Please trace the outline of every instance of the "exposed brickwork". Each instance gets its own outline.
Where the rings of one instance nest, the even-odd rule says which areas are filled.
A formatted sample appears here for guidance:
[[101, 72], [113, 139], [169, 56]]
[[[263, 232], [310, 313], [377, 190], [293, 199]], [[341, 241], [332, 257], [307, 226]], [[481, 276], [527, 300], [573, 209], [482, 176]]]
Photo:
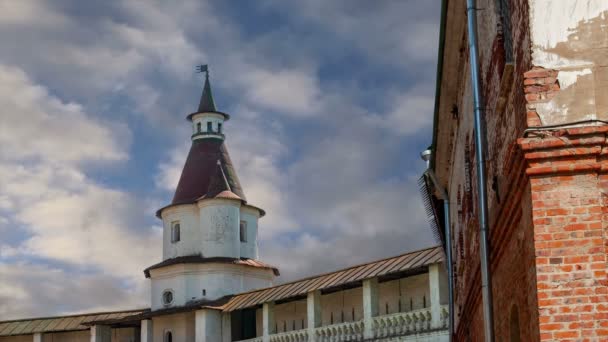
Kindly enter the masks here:
[[524, 73], [524, 90], [527, 103], [527, 123], [529, 127], [539, 127], [543, 124], [536, 110], [536, 104], [540, 102], [544, 102], [554, 97], [560, 89], [559, 83], [557, 79], [558, 71], [547, 69], [540, 67], [533, 67], [532, 69]]
[[[513, 307], [518, 311], [521, 341], [538, 341], [538, 312], [536, 308], [536, 275], [529, 177], [525, 174], [526, 162], [517, 141], [527, 126], [526, 118], [519, 113], [525, 113], [527, 103], [523, 87], [524, 73], [530, 69], [528, 18], [527, 0], [513, 0], [511, 4], [512, 40], [514, 45], [512, 74], [512, 82], [505, 84], [503, 70], [507, 70], [501, 36], [497, 35], [487, 37], [482, 49], [489, 54], [483, 56], [482, 68], [488, 138], [488, 162], [489, 190], [491, 265], [493, 280], [495, 334], [498, 341], [508, 341], [510, 337], [510, 315]], [[480, 288], [479, 247], [478, 237], [476, 172], [473, 167], [471, 174], [473, 194], [470, 213], [459, 214], [459, 221], [454, 224], [457, 231], [464, 230], [464, 257], [457, 258], [457, 270], [460, 276], [457, 292], [457, 303], [460, 315], [456, 333], [456, 341], [484, 341], [482, 300]], [[487, 9], [485, 14], [492, 15], [495, 1], [484, 1], [479, 5]], [[458, 107], [466, 111], [466, 98], [471, 95], [465, 93]], [[460, 126], [463, 135], [473, 137], [472, 126], [469, 131]], [[464, 173], [463, 178], [453, 177], [452, 182], [466, 183]], [[461, 142], [455, 149], [466, 149]], [[475, 163], [472, 150], [471, 165]], [[493, 179], [496, 179], [496, 186], [492, 187]], [[502, 99], [503, 106], [498, 105]], [[461, 210], [467, 208], [462, 204]]]
[[[565, 58], [576, 59], [581, 44], [588, 46], [591, 39], [574, 31], [569, 36], [568, 49], [544, 50], [531, 41], [530, 20], [539, 28], [539, 15], [546, 17], [554, 14], [540, 11], [544, 5], [528, 0], [509, 0], [513, 64], [506, 62], [496, 6], [499, 1], [479, 0], [477, 5], [485, 11], [478, 19], [481, 78], [484, 98], [487, 144], [488, 201], [490, 220], [490, 265], [493, 281], [495, 335], [497, 341], [515, 340], [513, 326], [521, 341], [608, 341], [608, 280], [606, 275], [608, 228], [608, 126], [559, 129], [557, 125], [589, 123], [593, 113], [602, 114], [604, 97], [593, 96], [604, 74], [594, 69], [574, 77], [570, 69], [555, 63], [561, 50], [572, 53]], [[440, 97], [436, 170], [448, 187], [452, 203], [457, 203], [452, 220], [454, 232], [456, 285], [456, 341], [484, 341], [477, 213], [478, 206], [474, 148], [470, 142], [473, 135], [472, 118], [473, 107], [468, 65], [466, 30], [455, 32], [466, 18], [462, 17], [466, 4], [462, 0], [449, 0], [446, 33], [452, 43], [444, 56], [451, 57], [449, 80], [444, 76], [441, 81], [450, 95]], [[590, 49], [605, 65], [605, 54], [600, 54], [602, 44], [599, 49]], [[590, 19], [591, 33], [603, 32]], [[552, 2], [553, 10], [568, 12], [557, 2]], [[539, 57], [546, 57], [547, 64], [537, 63]], [[511, 324], [511, 317], [519, 317], [517, 324]], [[448, 111], [457, 107], [457, 116]], [[536, 64], [546, 68], [532, 65], [533, 55]], [[531, 52], [550, 52], [545, 55]], [[462, 44], [455, 48], [456, 40]], [[530, 13], [530, 5], [536, 10]]]
[[546, 132], [542, 135], [519, 140], [529, 166], [526, 172], [530, 175], [533, 213], [533, 225], [537, 283], [540, 341], [608, 341], [608, 281], [606, 275], [606, 231], [607, 226], [606, 193], [608, 186], [605, 163], [606, 140], [608, 127], [586, 127]]

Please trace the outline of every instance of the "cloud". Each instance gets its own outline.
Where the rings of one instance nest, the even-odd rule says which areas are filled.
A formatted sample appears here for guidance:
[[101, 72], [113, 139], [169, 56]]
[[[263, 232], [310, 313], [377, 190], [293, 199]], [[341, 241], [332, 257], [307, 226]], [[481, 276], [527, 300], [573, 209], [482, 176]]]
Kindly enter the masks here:
[[[414, 184], [416, 168], [408, 164], [408, 155], [418, 152], [420, 138], [429, 128], [432, 90], [426, 77], [412, 78], [434, 66], [436, 34], [437, 4], [342, 2], [309, 1], [288, 4], [271, 0], [249, 12], [245, 21], [239, 8], [190, 0], [177, 3], [127, 0], [90, 3], [69, 0], [61, 3], [26, 1], [0, 12], [0, 38], [9, 48], [0, 50], [0, 101], [7, 124], [0, 127], [0, 232], [7, 237], [0, 249], [0, 315], [36, 315], [141, 305], [147, 302], [147, 284], [140, 271], [160, 259], [160, 228], [150, 212], [169, 201], [189, 147], [189, 125], [180, 119], [195, 108], [200, 89], [194, 86], [193, 64], [210, 63], [216, 102], [233, 117], [226, 125], [227, 144], [249, 201], [268, 211], [260, 223], [262, 260], [280, 265], [285, 280], [364, 262], [432, 244]], [[287, 21], [268, 21], [266, 15], [286, 12]], [[1, 10], [13, 2], [0, 0]]]
[[[118, 278], [127, 279], [131, 285], [121, 290], [115, 285], [111, 288], [112, 292], [132, 293], [134, 288], [141, 287], [144, 282], [141, 270], [160, 258], [160, 228], [140, 228], [143, 222], [137, 215], [142, 211], [140, 202], [128, 193], [100, 185], [86, 175], [85, 166], [91, 164], [105, 164], [127, 160], [130, 132], [126, 125], [117, 123], [104, 123], [91, 117], [80, 104], [63, 102], [50, 94], [44, 87], [34, 84], [23, 70], [0, 65], [0, 105], [3, 109], [3, 124], [0, 130], [0, 176], [2, 205], [0, 211], [3, 226], [10, 223], [12, 230], [1, 229], [7, 240], [17, 242], [2, 248], [1, 257], [11, 260], [38, 260], [65, 265], [74, 268], [70, 275], [56, 276], [64, 271], [60, 268], [54, 272], [40, 272], [40, 265], [24, 268], [42, 277], [47, 276], [46, 283], [49, 287], [62, 287], [68, 279], [77, 279], [80, 283], [66, 286], [73, 289], [73, 296], [103, 289]], [[23, 265], [0, 260], [0, 296], [13, 299], [0, 302], [0, 313], [29, 312], [42, 294], [19, 282]], [[91, 303], [74, 298], [70, 310], [86, 308]], [[24, 302], [21, 309], [12, 311], [16, 299]], [[38, 304], [40, 312], [53, 309]], [[93, 272], [94, 276], [85, 276], [86, 272]], [[106, 281], [96, 281], [105, 275]], [[143, 299], [138, 297], [129, 302]]]
[[257, 69], [246, 73], [242, 79], [243, 89], [249, 102], [262, 108], [297, 117], [307, 117], [319, 114], [320, 89], [319, 80], [310, 72], [299, 70], [280, 70], [276, 71]]
[[129, 156], [119, 145], [129, 144], [130, 134], [126, 126], [120, 124], [104, 125], [86, 114], [81, 105], [74, 103], [65, 103], [50, 95], [46, 89], [33, 83], [21, 69], [0, 65], [0, 106], [3, 111], [3, 124], [0, 128], [0, 155], [10, 159], [31, 158], [44, 159], [49, 162], [102, 161], [125, 160]]
[[146, 301], [141, 299], [149, 297], [148, 289], [135, 286], [127, 290], [121, 284], [121, 280], [106, 274], [75, 274], [56, 268], [27, 263], [7, 264], [0, 262], [0, 279], [10, 279], [10, 281], [0, 281], [0, 318], [42, 317], [62, 313], [71, 313], [82, 312], [84, 307], [89, 312], [97, 312], [106, 310], [146, 308]]

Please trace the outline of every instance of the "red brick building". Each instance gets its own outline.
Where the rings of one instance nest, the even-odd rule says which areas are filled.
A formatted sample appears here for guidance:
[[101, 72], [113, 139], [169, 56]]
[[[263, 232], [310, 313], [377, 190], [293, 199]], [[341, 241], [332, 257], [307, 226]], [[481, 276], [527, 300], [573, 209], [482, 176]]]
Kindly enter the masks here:
[[[608, 224], [608, 0], [478, 0], [477, 4], [479, 44], [479, 64], [486, 128], [486, 164], [489, 216], [489, 269], [492, 279], [494, 333], [497, 341], [608, 341], [608, 280], [606, 275]], [[447, 190], [451, 207], [450, 224], [453, 259], [455, 318], [454, 336], [456, 341], [484, 341], [484, 320], [481, 287], [479, 210], [473, 118], [473, 102], [467, 33], [467, 10], [465, 0], [444, 0], [443, 7], [431, 165], [441, 186]]]

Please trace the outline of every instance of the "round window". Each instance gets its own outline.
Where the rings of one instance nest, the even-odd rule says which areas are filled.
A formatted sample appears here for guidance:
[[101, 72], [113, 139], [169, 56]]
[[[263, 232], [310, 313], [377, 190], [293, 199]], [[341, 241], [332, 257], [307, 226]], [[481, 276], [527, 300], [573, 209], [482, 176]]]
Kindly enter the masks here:
[[173, 292], [172, 292], [168, 290], [164, 292], [163, 291], [162, 298], [163, 304], [167, 305], [172, 303], [173, 301]]

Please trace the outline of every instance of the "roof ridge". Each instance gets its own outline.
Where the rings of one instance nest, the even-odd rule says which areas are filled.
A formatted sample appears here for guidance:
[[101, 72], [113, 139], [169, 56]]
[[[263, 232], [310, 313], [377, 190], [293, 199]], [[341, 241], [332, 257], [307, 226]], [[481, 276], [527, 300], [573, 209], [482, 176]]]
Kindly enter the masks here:
[[106, 314], [124, 313], [137, 312], [142, 312], [151, 309], [149, 308], [143, 308], [139, 309], [120, 310], [112, 311], [107, 311], [88, 313], [74, 314], [54, 316], [24, 318], [0, 321], [0, 324], [4, 323], [8, 323], [24, 321], [29, 321], [49, 319], [53, 319], [73, 317], [84, 316], [90, 316]]
[[428, 247], [396, 255], [359, 264], [328, 272], [318, 274], [311, 276], [298, 279], [288, 282], [279, 284], [272, 286], [239, 293], [234, 294], [235, 297], [241, 295], [258, 292], [287, 285], [291, 285], [299, 282], [321, 277], [355, 268], [392, 259], [401, 257], [410, 254], [419, 253], [428, 250], [441, 248], [440, 244], [435, 246]]

